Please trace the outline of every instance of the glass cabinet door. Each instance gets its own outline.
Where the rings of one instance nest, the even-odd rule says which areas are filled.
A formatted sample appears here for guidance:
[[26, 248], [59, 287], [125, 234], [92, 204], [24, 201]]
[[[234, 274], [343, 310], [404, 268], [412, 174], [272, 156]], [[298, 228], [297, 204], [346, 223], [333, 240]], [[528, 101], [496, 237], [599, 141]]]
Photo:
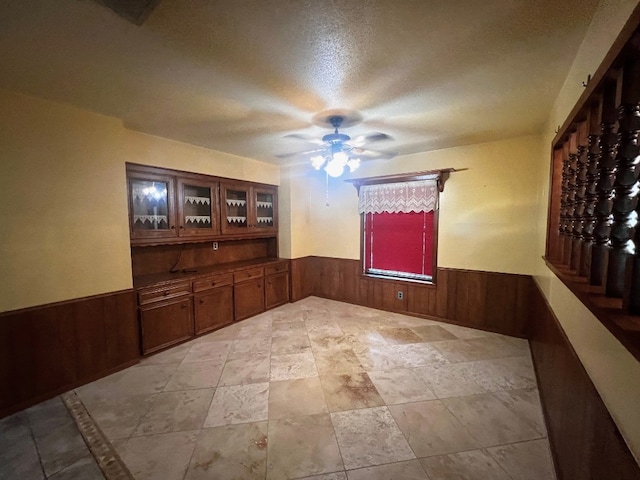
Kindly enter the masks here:
[[216, 210], [215, 202], [217, 189], [215, 184], [207, 184], [186, 180], [179, 179], [179, 194], [180, 210], [179, 214], [180, 222], [180, 235], [209, 235], [219, 233], [217, 221], [215, 214]]
[[175, 228], [170, 203], [173, 197], [173, 184], [170, 178], [157, 177], [145, 179], [131, 178], [129, 182], [130, 214], [131, 235], [136, 238], [174, 236]]
[[276, 226], [275, 215], [276, 208], [275, 201], [275, 196], [274, 192], [269, 190], [257, 188], [253, 190], [254, 194], [255, 222], [254, 228], [262, 230], [267, 229], [272, 229]]
[[249, 194], [250, 189], [244, 189], [229, 185], [221, 185], [222, 195], [221, 194], [222, 210], [222, 231], [225, 233], [239, 233], [245, 231], [249, 228], [249, 203], [250, 199]]

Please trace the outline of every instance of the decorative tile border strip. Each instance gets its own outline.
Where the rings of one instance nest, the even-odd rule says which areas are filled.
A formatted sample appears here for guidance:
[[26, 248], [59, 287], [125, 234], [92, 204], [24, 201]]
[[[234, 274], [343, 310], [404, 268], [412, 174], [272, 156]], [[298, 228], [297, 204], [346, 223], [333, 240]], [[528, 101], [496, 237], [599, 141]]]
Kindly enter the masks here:
[[75, 392], [71, 391], [60, 396], [76, 423], [81, 434], [88, 446], [102, 472], [106, 480], [134, 480], [133, 476], [128, 469], [89, 413]]

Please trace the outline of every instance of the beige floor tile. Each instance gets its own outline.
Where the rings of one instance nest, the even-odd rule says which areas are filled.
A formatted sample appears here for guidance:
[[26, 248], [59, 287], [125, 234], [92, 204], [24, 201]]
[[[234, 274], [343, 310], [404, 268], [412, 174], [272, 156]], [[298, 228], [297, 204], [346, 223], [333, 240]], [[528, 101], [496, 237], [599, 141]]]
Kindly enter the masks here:
[[448, 340], [454, 340], [458, 338], [446, 329], [439, 325], [424, 325], [420, 326], [411, 327], [411, 330], [421, 338], [423, 342], [432, 342]]
[[317, 369], [320, 374], [353, 373], [360, 373], [366, 371], [360, 361], [352, 349], [346, 349], [337, 348], [330, 350], [319, 350], [313, 351]]
[[442, 354], [431, 345], [437, 345], [433, 343], [417, 343], [415, 344], [396, 345], [389, 347], [403, 366], [411, 368], [427, 365], [438, 365], [448, 363], [448, 362]]
[[142, 359], [139, 365], [168, 364], [179, 364], [187, 354], [193, 345], [190, 343], [186, 343], [161, 352]]
[[300, 480], [347, 480], [347, 476], [346, 472], [335, 472], [333, 473], [325, 474], [321, 475], [306, 477], [299, 479]]
[[210, 342], [204, 342], [193, 345], [182, 362], [187, 363], [209, 361], [209, 362], [214, 361], [222, 362], [226, 360], [232, 344], [232, 341], [214, 341]]
[[268, 382], [270, 378], [270, 357], [261, 355], [251, 358], [238, 358], [229, 360], [225, 363], [223, 371], [219, 381], [219, 386], [224, 386]]
[[348, 471], [348, 480], [429, 480], [423, 468], [418, 460], [407, 461], [372, 467]]
[[255, 480], [264, 480], [266, 472], [267, 440], [267, 422], [261, 422], [231, 425], [204, 429], [200, 432], [185, 480], [234, 480], [238, 479]]
[[487, 360], [526, 355], [527, 351], [523, 350], [520, 344], [506, 340], [504, 336], [496, 335], [470, 339], [436, 342], [432, 344], [449, 362], [466, 362], [482, 360]]
[[150, 408], [141, 420], [133, 435], [135, 436], [182, 431], [197, 430], [201, 428], [208, 411], [215, 389], [200, 389], [161, 393], [156, 395]]
[[86, 401], [80, 394], [79, 396], [90, 414], [108, 439], [112, 441], [116, 439], [127, 438], [133, 434], [140, 420], [147, 412], [151, 406], [157, 394], [152, 394], [148, 395], [138, 395], [124, 396], [116, 400], [110, 398], [99, 400]]
[[274, 480], [296, 478], [345, 470], [344, 468], [331, 419], [327, 413], [308, 416], [301, 416], [285, 419], [270, 420], [268, 431], [268, 458], [267, 479]]
[[488, 393], [470, 396], [449, 398], [441, 400], [454, 415], [479, 442], [479, 446], [484, 447], [535, 439], [544, 436], [532, 425], [530, 421], [519, 416], [510, 408], [506, 406], [496, 394]]
[[173, 363], [168, 365], [137, 365], [108, 376], [76, 389], [77, 393], [85, 404], [94, 400], [102, 401], [112, 399], [117, 402], [128, 396], [157, 393], [161, 392], [179, 366]]
[[431, 480], [511, 480], [509, 476], [484, 450], [474, 450], [472, 451], [464, 452], [421, 459], [421, 463], [428, 474]]
[[372, 408], [332, 413], [331, 417], [346, 470], [414, 459], [414, 454], [387, 407], [376, 407]]
[[482, 330], [459, 326], [454, 324], [442, 323], [441, 325], [443, 329], [444, 329], [451, 333], [460, 339], [469, 339], [474, 338], [489, 337], [497, 335], [496, 334]]
[[322, 413], [328, 413], [328, 410], [319, 377], [304, 378], [289, 380], [271, 382], [269, 390], [269, 419], [278, 419], [303, 415], [310, 415]]
[[318, 374], [313, 354], [309, 351], [304, 353], [285, 355], [271, 355], [271, 366], [270, 377], [271, 381], [287, 380], [291, 379], [317, 376]]
[[391, 346], [385, 345], [376, 345], [374, 346], [368, 346], [360, 350], [355, 350], [356, 355], [366, 371], [381, 370], [386, 370], [406, 367], [406, 362], [398, 356]]
[[330, 334], [311, 336], [311, 346], [314, 352], [323, 351], [327, 351], [329, 352], [340, 349], [352, 349], [354, 345], [357, 341], [355, 337], [351, 335], [345, 335], [341, 333], [337, 334]]
[[399, 345], [415, 343], [419, 343], [423, 341], [422, 338], [417, 335], [411, 329], [407, 328], [387, 327], [378, 329], [382, 336], [389, 345]]
[[525, 422], [542, 436], [546, 435], [546, 428], [539, 396], [538, 388], [525, 388], [527, 389], [509, 390], [502, 392], [495, 392], [494, 395], [514, 414], [520, 419]]
[[342, 374], [335, 374], [321, 375], [320, 379], [329, 411], [333, 412], [380, 406], [384, 405], [384, 401], [378, 392], [374, 384], [366, 373], [346, 373]]
[[306, 333], [302, 336], [296, 335], [291, 337], [287, 336], [275, 336], [272, 338], [271, 351], [271, 355], [285, 355], [290, 354], [303, 353], [311, 350], [309, 339]]
[[121, 450], [121, 458], [134, 476], [136, 480], [182, 480], [184, 476], [197, 441], [198, 431], [190, 432], [177, 432], [155, 435], [136, 437], [130, 438]]
[[237, 340], [255, 340], [259, 338], [265, 339], [265, 338], [270, 340], [272, 336], [272, 329], [270, 325], [262, 328], [258, 328], [251, 326], [247, 325], [240, 328], [235, 338]]
[[165, 386], [164, 391], [171, 391], [192, 389], [211, 388], [217, 386], [222, 372], [224, 363], [218, 360], [214, 361], [186, 363], [181, 364], [175, 371], [169, 381]]
[[476, 383], [480, 385], [488, 391], [493, 391], [509, 389], [518, 389], [536, 387], [536, 382], [535, 375], [530, 357], [526, 356], [514, 357], [485, 361], [471, 362], [471, 373]]
[[237, 339], [233, 342], [227, 359], [250, 358], [256, 356], [269, 356], [271, 353], [271, 339], [270, 335], [264, 337], [260, 336], [248, 339]]
[[230, 341], [234, 340], [237, 336], [240, 330], [240, 324], [233, 324], [220, 329], [210, 333], [200, 336], [188, 343], [190, 344], [205, 343], [215, 341]]
[[307, 331], [304, 322], [300, 321], [301, 322], [295, 321], [297, 322], [284, 322], [273, 325], [273, 329], [272, 336], [307, 336]]
[[342, 336], [343, 333], [339, 326], [336, 322], [329, 322], [324, 318], [320, 318], [316, 320], [314, 319], [304, 321], [307, 329], [308, 336], [311, 338], [327, 336]]
[[517, 443], [486, 449], [489, 453], [502, 467], [512, 478], [520, 480], [555, 480], [555, 476], [547, 439], [543, 439], [533, 441]]
[[397, 369], [393, 370], [368, 372], [369, 377], [375, 386], [379, 394], [387, 405], [422, 401], [436, 399], [435, 395], [416, 373], [408, 369]]
[[478, 442], [448, 410], [442, 402], [438, 400], [388, 406], [401, 431], [408, 440], [416, 455], [420, 457], [459, 452], [479, 447]]
[[217, 388], [212, 401], [203, 427], [208, 428], [230, 424], [257, 422], [267, 420], [268, 414], [269, 383], [257, 383], [255, 384], [220, 387]]
[[445, 398], [459, 396], [470, 395], [487, 392], [487, 390], [481, 386], [474, 380], [474, 376], [471, 370], [472, 363], [467, 362], [461, 363], [422, 366], [412, 369], [434, 393], [439, 398]]

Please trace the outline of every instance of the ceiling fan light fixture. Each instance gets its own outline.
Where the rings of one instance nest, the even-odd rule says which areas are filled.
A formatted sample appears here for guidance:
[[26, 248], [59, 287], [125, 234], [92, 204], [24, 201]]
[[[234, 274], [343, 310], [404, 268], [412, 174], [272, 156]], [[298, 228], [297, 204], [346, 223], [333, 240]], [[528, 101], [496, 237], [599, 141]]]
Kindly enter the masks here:
[[317, 156], [313, 156], [310, 160], [312, 165], [316, 170], [320, 170], [325, 163], [326, 160], [324, 156], [318, 155]]
[[347, 161], [347, 165], [349, 168], [350, 172], [354, 172], [355, 170], [359, 168], [360, 164], [360, 159], [358, 158], [352, 158]]
[[339, 177], [343, 174], [346, 163], [335, 158], [332, 158], [325, 167], [325, 170], [328, 175], [332, 177]]

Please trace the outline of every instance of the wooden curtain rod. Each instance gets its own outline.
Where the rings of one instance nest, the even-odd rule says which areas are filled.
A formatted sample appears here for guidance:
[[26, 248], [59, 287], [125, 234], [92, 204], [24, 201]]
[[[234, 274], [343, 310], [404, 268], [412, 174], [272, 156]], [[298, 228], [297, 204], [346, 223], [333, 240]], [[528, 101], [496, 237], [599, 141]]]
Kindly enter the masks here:
[[462, 169], [447, 168], [441, 169], [408, 173], [388, 175], [350, 179], [346, 179], [345, 182], [352, 183], [359, 192], [360, 186], [365, 185], [380, 184], [398, 182], [403, 182], [423, 180], [436, 179], [439, 191], [442, 192], [444, 189], [444, 183], [448, 178], [450, 173], [460, 171], [467, 170], [466, 168]]

